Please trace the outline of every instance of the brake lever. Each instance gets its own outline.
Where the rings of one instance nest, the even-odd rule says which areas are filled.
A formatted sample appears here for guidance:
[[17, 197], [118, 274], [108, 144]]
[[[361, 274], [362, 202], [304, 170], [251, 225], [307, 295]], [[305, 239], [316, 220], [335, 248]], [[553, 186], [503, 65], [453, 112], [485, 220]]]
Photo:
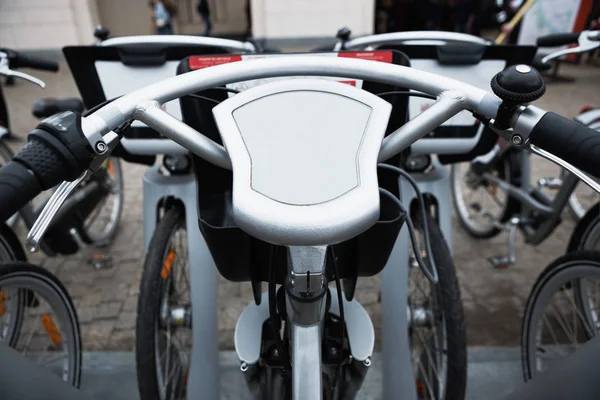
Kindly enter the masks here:
[[92, 174], [92, 170], [87, 170], [78, 178], [71, 182], [62, 182], [57, 189], [52, 195], [33, 225], [28, 234], [25, 243], [29, 252], [37, 252], [39, 249], [39, 244], [55, 216], [60, 208], [73, 191], [78, 185]]
[[560, 158], [532, 144], [529, 144], [529, 148], [531, 152], [544, 158], [562, 167], [572, 173], [598, 193], [600, 193], [600, 184], [594, 179], [582, 171]]
[[600, 46], [600, 32], [596, 31], [582, 31], [579, 36], [578, 43], [577, 47], [570, 48], [557, 51], [548, 55], [542, 59], [542, 63], [547, 63], [547, 62], [565, 55], [588, 52]]
[[25, 73], [11, 70], [9, 67], [8, 56], [5, 52], [0, 52], [0, 74], [9, 77], [13, 77], [18, 78], [29, 81], [32, 83], [36, 84], [42, 88], [45, 88], [45, 82], [35, 77]]
[[48, 228], [61, 207], [74, 190], [85, 180], [95, 173], [103, 164], [110, 155], [118, 143], [120, 138], [118, 134], [113, 131], [109, 131], [103, 138], [108, 148], [102, 155], [96, 156], [90, 165], [90, 168], [83, 173], [80, 177], [71, 182], [66, 181], [61, 183], [51, 196], [30, 230], [25, 241], [27, 250], [32, 253], [39, 251], [39, 245]]

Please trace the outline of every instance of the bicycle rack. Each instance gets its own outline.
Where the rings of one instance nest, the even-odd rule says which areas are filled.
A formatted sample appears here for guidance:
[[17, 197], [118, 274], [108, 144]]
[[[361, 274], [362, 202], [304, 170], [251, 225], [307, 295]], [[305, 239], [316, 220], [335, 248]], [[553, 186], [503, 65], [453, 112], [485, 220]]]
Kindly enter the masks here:
[[[407, 391], [407, 388], [415, 387], [415, 375], [413, 370], [408, 333], [409, 323], [405, 313], [400, 312], [403, 302], [407, 302], [408, 296], [409, 249], [410, 245], [408, 231], [406, 227], [401, 230], [385, 268], [382, 272], [381, 286], [382, 300], [382, 321], [383, 395], [383, 399], [394, 398], [401, 392], [403, 399], [416, 400], [416, 391]], [[449, 168], [441, 165], [434, 156], [432, 160], [433, 169], [425, 173], [415, 173], [411, 175], [416, 181], [421, 192], [433, 196], [437, 203], [437, 214], [440, 227], [450, 249], [452, 248], [452, 216]], [[411, 185], [404, 179], [400, 179], [400, 198], [407, 208], [416, 199], [416, 195]]]
[[157, 211], [160, 201], [166, 197], [174, 197], [182, 201], [185, 208], [186, 226], [187, 232], [191, 301], [194, 306], [192, 310], [193, 342], [189, 376], [194, 376], [187, 383], [187, 393], [195, 394], [202, 393], [202, 398], [219, 399], [219, 376], [217, 298], [217, 284], [216, 267], [198, 226], [197, 203], [197, 185], [193, 174], [174, 176], [165, 176], [159, 173], [160, 164], [156, 164], [145, 171], [143, 182], [143, 209], [144, 249], [148, 249], [149, 243], [157, 223]]

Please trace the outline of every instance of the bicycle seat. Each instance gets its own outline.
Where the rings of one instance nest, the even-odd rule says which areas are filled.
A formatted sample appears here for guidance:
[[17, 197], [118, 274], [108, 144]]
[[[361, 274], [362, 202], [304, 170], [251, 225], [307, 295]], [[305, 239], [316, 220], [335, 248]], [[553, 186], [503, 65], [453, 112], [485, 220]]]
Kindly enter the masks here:
[[72, 111], [83, 112], [85, 108], [81, 100], [77, 98], [56, 99], [54, 98], [41, 98], [34, 103], [32, 109], [32, 114], [38, 118], [46, 118], [62, 111]]

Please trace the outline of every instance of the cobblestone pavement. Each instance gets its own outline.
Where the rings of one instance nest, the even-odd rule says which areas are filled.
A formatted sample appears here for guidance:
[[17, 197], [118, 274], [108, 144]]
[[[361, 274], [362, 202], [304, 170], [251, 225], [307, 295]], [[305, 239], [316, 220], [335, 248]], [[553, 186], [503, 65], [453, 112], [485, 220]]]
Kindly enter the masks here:
[[[119, 233], [113, 244], [105, 250], [114, 258], [114, 268], [99, 271], [86, 264], [91, 249], [71, 257], [48, 258], [38, 254], [29, 256], [33, 262], [40, 263], [56, 274], [64, 282], [75, 301], [82, 327], [84, 348], [91, 350], [130, 350], [134, 348], [134, 332], [139, 279], [141, 271], [143, 246], [141, 207], [142, 201], [142, 175], [145, 167], [125, 163], [125, 210]], [[493, 270], [486, 258], [506, 251], [506, 234], [484, 241], [477, 241], [467, 236], [455, 220], [453, 255], [458, 272], [467, 320], [469, 343], [475, 345], [514, 345], [518, 343], [523, 308], [530, 289], [540, 271], [555, 258], [562, 255], [575, 224], [569, 214], [565, 213], [563, 223], [554, 234], [538, 247], [525, 246], [521, 236], [517, 250], [518, 264], [506, 270]], [[12, 87], [5, 87], [5, 95], [8, 101], [13, 130], [23, 137], [37, 123], [30, 113], [32, 102], [40, 96], [54, 97], [77, 96], [77, 90], [70, 76], [67, 66], [63, 63], [60, 74], [33, 72], [48, 83], [46, 91], [21, 81]], [[565, 66], [561, 74], [577, 77], [575, 84], [551, 83], [546, 94], [539, 102], [540, 106], [567, 116], [574, 116], [585, 104], [600, 104], [600, 91], [599, 68], [589, 65]], [[224, 349], [232, 347], [233, 331], [237, 317], [251, 298], [249, 284], [230, 283], [219, 279], [220, 346]], [[379, 326], [380, 307], [377, 301], [379, 277], [360, 281], [357, 297], [374, 317], [375, 326]], [[559, 169], [537, 158], [534, 162], [534, 177], [555, 176]], [[25, 230], [20, 225], [19, 236], [24, 239]]]

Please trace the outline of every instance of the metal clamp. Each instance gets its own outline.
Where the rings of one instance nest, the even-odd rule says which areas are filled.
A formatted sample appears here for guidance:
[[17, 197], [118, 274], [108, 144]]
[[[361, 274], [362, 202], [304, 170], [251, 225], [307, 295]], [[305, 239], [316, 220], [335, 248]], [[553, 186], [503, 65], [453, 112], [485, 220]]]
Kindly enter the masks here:
[[290, 246], [288, 249], [291, 282], [293, 290], [297, 293], [307, 294], [311, 293], [315, 293], [319, 291], [323, 288], [325, 282], [324, 277], [327, 246], [304, 247]]
[[498, 129], [495, 125], [495, 120], [491, 119], [487, 127], [491, 130], [496, 134], [505, 140], [513, 146], [518, 148], [522, 148], [527, 146], [529, 137], [524, 135], [520, 133], [516, 133], [513, 128], [505, 129]]
[[542, 59], [542, 63], [546, 63], [554, 59], [570, 54], [583, 53], [588, 52], [600, 46], [600, 31], [582, 31], [579, 37], [578, 42], [578, 46], [576, 47], [560, 50], [548, 55]]

